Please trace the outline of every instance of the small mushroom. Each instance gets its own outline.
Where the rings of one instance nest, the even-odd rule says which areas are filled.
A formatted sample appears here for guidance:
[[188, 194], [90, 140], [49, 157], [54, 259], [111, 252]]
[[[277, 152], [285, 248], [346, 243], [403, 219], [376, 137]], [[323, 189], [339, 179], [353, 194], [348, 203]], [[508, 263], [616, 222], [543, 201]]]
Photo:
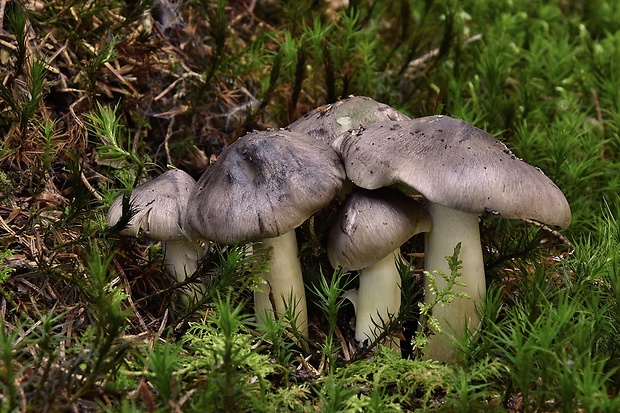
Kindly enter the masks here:
[[[432, 337], [425, 356], [441, 361], [450, 361], [453, 357], [449, 337], [450, 332], [459, 335], [477, 328], [479, 320], [474, 307], [481, 302], [486, 290], [479, 230], [479, 214], [491, 212], [506, 218], [525, 218], [564, 228], [569, 225], [571, 217], [570, 208], [560, 189], [538, 169], [520, 160], [503, 144], [487, 133], [464, 121], [444, 116], [431, 116], [403, 122], [383, 122], [371, 124], [356, 133], [350, 133], [343, 139], [342, 152], [348, 177], [359, 186], [370, 189], [393, 185], [417, 191], [425, 197], [427, 209], [432, 218], [433, 228], [426, 236], [425, 253], [425, 268], [432, 273], [437, 270], [447, 274], [451, 273], [445, 257], [452, 255], [456, 244], [461, 243], [460, 259], [462, 263], [460, 280], [467, 285], [460, 290], [470, 295], [471, 299], [455, 298], [451, 303], [435, 307], [433, 311], [445, 334]], [[438, 288], [443, 289], [446, 285], [442, 278], [436, 277]], [[426, 285], [426, 301], [435, 298]]]
[[[368, 97], [350, 96], [334, 103], [321, 106], [307, 113], [284, 129], [304, 133], [328, 144], [340, 155], [341, 154], [340, 145], [345, 132], [356, 130], [370, 123], [380, 121], [400, 121], [409, 120], [407, 116], [388, 105], [376, 101]], [[352, 188], [351, 182], [347, 179], [343, 185], [343, 189], [337, 197], [343, 200]]]
[[[400, 275], [397, 268], [396, 261], [401, 259], [400, 246], [415, 234], [429, 231], [431, 226], [430, 218], [421, 204], [396, 189], [384, 188], [370, 191], [357, 188], [351, 193], [343, 204], [327, 238], [327, 253], [331, 263], [335, 268], [339, 266], [348, 271], [359, 270], [359, 290], [357, 294], [347, 294], [354, 303], [356, 311], [355, 339], [360, 342], [377, 337], [381, 332], [379, 328], [383, 322], [388, 322], [390, 315], [398, 315], [401, 300]], [[398, 349], [398, 345], [390, 341], [392, 348]]]
[[233, 244], [254, 241], [261, 241], [262, 248], [272, 248], [269, 273], [263, 275], [267, 285], [255, 293], [255, 311], [259, 320], [272, 310], [270, 292], [274, 300], [277, 313], [284, 314], [286, 304], [292, 298], [292, 305], [296, 306], [297, 325], [303, 333], [307, 334], [307, 317], [305, 293], [298, 253], [295, 228], [330, 202], [341, 189], [345, 177], [344, 168], [338, 156], [328, 145], [307, 135], [283, 130], [251, 132], [224, 149], [215, 164], [208, 168], [199, 180], [189, 200], [187, 216], [190, 228], [206, 239], [223, 244]]
[[388, 105], [376, 101], [368, 97], [350, 96], [349, 98], [343, 99], [331, 104], [324, 105], [306, 114], [288, 126], [286, 129], [307, 134], [328, 144], [338, 152], [340, 143], [339, 136], [343, 133], [377, 121], [401, 121], [410, 119], [405, 115]]
[[[187, 200], [196, 183], [190, 175], [179, 169], [174, 169], [166, 172], [148, 182], [135, 188], [130, 195], [130, 207], [135, 213], [124, 228], [119, 233], [123, 235], [136, 236], [141, 231], [150, 238], [162, 242], [166, 270], [180, 282], [185, 281], [186, 277], [196, 272], [198, 262], [204, 255], [204, 247], [201, 243], [190, 238], [184, 227]], [[115, 226], [121, 220], [123, 213], [123, 196], [119, 196], [112, 204], [108, 212], [108, 223], [110, 227]], [[200, 293], [199, 289], [194, 289], [194, 292]]]

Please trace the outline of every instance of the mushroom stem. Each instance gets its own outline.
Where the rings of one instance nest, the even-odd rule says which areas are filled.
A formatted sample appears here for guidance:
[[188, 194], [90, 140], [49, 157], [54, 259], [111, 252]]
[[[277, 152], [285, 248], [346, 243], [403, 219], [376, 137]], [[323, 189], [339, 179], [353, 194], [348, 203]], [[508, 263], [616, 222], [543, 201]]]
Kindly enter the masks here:
[[[470, 298], [463, 298], [455, 297], [451, 303], [439, 303], [433, 309], [433, 315], [439, 322], [442, 332], [432, 336], [425, 350], [425, 357], [442, 362], [448, 362], [454, 360], [454, 353], [451, 345], [452, 337], [460, 338], [476, 329], [480, 321], [475, 308], [482, 300], [486, 290], [486, 286], [479, 229], [479, 222], [477, 214], [465, 213], [431, 202], [427, 202], [427, 208], [432, 220], [432, 230], [425, 235], [425, 269], [431, 273], [438, 270], [450, 276], [450, 270], [446, 257], [453, 255], [455, 246], [461, 242], [461, 248], [459, 258], [462, 262], [459, 280], [467, 285], [463, 287], [456, 287], [452, 290], [466, 292]], [[432, 302], [436, 296], [429, 290], [428, 282], [425, 278], [425, 302]], [[439, 292], [447, 287], [447, 282], [439, 276], [435, 276]]]
[[[178, 282], [182, 282], [196, 271], [198, 266], [198, 262], [204, 255], [205, 251], [199, 242], [190, 240], [182, 240], [178, 241], [168, 241], [162, 242], [166, 271], [177, 279]], [[204, 294], [204, 285], [194, 284], [189, 288], [189, 292], [194, 295], [195, 299], [198, 300], [202, 298]]]
[[[401, 302], [401, 280], [396, 264], [396, 260], [400, 260], [400, 250], [398, 248], [372, 265], [360, 270], [359, 277], [359, 288], [356, 300], [356, 322], [355, 337], [357, 341], [374, 340], [382, 331], [382, 323], [387, 323], [391, 316], [398, 314]], [[399, 352], [399, 346], [395, 341], [389, 340], [385, 344]]]
[[269, 265], [269, 272], [261, 275], [267, 283], [260, 286], [260, 290], [254, 293], [255, 309], [257, 319], [260, 323], [266, 314], [273, 312], [270, 295], [274, 298], [275, 310], [278, 315], [284, 314], [287, 307], [291, 308], [295, 311], [296, 327], [304, 337], [308, 337], [308, 328], [306, 304], [305, 289], [303, 281], [295, 230], [292, 230], [282, 235], [274, 238], [263, 239], [257, 249], [272, 249]]

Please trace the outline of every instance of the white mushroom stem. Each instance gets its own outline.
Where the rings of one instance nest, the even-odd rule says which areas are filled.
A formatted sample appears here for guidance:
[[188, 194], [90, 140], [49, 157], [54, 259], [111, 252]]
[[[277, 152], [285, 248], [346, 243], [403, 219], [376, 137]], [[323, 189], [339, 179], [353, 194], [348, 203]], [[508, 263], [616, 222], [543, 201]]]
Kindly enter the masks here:
[[[183, 282], [197, 270], [199, 260], [204, 256], [205, 250], [199, 241], [186, 240], [179, 241], [167, 241], [162, 243], [166, 271], [175, 277], [179, 282]], [[196, 284], [189, 289], [190, 293], [193, 293], [196, 300], [201, 299], [204, 294], [204, 286]]]
[[[359, 274], [359, 288], [355, 303], [356, 313], [356, 320], [355, 339], [360, 342], [367, 340], [373, 341], [382, 331], [382, 323], [388, 323], [391, 317], [398, 314], [401, 302], [401, 292], [400, 288], [401, 282], [400, 275], [397, 268], [396, 260], [400, 260], [400, 251], [398, 248], [374, 264], [361, 270]], [[388, 340], [386, 344], [395, 349], [400, 348], [397, 344]]]
[[257, 249], [272, 249], [269, 265], [269, 272], [261, 275], [267, 283], [260, 286], [262, 290], [254, 292], [255, 310], [259, 323], [269, 313], [273, 312], [273, 307], [270, 298], [270, 293], [273, 298], [276, 313], [280, 315], [284, 314], [287, 307], [295, 310], [296, 326], [304, 337], [308, 337], [308, 326], [305, 291], [295, 231], [293, 230], [278, 237], [265, 239], [258, 245]]
[[[466, 332], [470, 333], [478, 327], [480, 321], [475, 308], [481, 303], [485, 293], [486, 287], [479, 228], [479, 220], [477, 215], [458, 211], [438, 204], [427, 202], [427, 209], [431, 216], [432, 222], [432, 230], [425, 235], [425, 269], [431, 273], [438, 270], [450, 276], [450, 268], [445, 257], [452, 256], [456, 245], [461, 242], [461, 248], [459, 258], [462, 262], [461, 276], [456, 280], [466, 284], [466, 287], [455, 287], [453, 291], [463, 291], [471, 298], [455, 298], [450, 304], [437, 304], [433, 309], [432, 315], [437, 319], [442, 330], [442, 334], [432, 335], [424, 353], [427, 358], [447, 363], [455, 358], [451, 347], [452, 337], [462, 338]], [[436, 296], [429, 291], [428, 281], [425, 279], [425, 302], [432, 302]], [[447, 282], [439, 276], [435, 276], [439, 292], [446, 288]]]

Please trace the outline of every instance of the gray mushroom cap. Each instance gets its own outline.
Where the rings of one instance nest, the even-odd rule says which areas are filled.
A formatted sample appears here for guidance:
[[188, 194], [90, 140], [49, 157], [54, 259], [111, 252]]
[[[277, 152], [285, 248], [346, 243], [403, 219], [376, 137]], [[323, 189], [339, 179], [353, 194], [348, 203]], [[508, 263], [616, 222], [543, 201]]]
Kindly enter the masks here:
[[345, 177], [344, 167], [338, 155], [326, 144], [307, 135], [283, 130], [251, 132], [224, 149], [216, 163], [210, 166], [199, 180], [189, 200], [187, 217], [190, 227], [205, 238], [215, 242], [230, 244], [280, 236], [300, 225], [313, 214], [331, 201], [342, 187]]
[[[182, 170], [174, 169], [166, 172], [148, 182], [135, 188], [132, 192], [130, 198], [130, 205], [136, 213], [130, 220], [128, 224], [120, 233], [124, 235], [136, 236], [141, 230], [152, 239], [162, 241], [173, 241], [187, 239], [182, 224], [185, 220], [186, 205], [190, 195], [196, 183], [192, 177]], [[108, 225], [113, 226], [120, 220], [122, 213], [122, 196], [119, 196], [112, 204], [108, 212]]]
[[338, 151], [338, 136], [344, 132], [378, 121], [401, 121], [409, 119], [406, 115], [387, 105], [366, 97], [359, 97], [353, 96], [327, 105], [322, 106], [306, 114], [288, 126], [286, 129], [307, 134], [328, 144]]
[[386, 188], [370, 191], [357, 188], [344, 202], [334, 223], [331, 227], [327, 239], [327, 253], [331, 264], [336, 268], [340, 266], [346, 270], [358, 270], [369, 266], [377, 262], [399, 247], [410, 238], [417, 233], [430, 231], [431, 227], [430, 217], [421, 204], [396, 189]]
[[358, 186], [371, 189], [398, 184], [404, 185], [417, 191], [430, 201], [460, 211], [478, 214], [488, 212], [498, 214], [506, 218], [527, 218], [564, 228], [570, 224], [571, 212], [567, 201], [559, 188], [538, 169], [520, 160], [502, 143], [489, 134], [464, 121], [444, 116], [431, 116], [403, 122], [378, 122], [347, 134], [343, 139], [342, 152], [348, 177]]

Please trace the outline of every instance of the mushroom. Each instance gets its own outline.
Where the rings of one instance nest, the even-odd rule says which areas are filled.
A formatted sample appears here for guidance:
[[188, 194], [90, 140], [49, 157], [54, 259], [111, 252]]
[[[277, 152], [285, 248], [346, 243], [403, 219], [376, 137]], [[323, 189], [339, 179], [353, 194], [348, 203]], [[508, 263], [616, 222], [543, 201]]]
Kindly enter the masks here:
[[[399, 312], [401, 299], [400, 278], [396, 263], [400, 258], [400, 246], [415, 234], [429, 231], [431, 226], [430, 218], [421, 204], [396, 189], [384, 188], [370, 191], [357, 188], [351, 193], [343, 204], [327, 238], [327, 253], [331, 263], [335, 268], [339, 266], [348, 271], [359, 270], [359, 289], [357, 294], [348, 294], [356, 309], [355, 339], [361, 343], [368, 339], [372, 340], [380, 334], [380, 325]], [[390, 345], [396, 350], [400, 347], [391, 341]]]
[[[362, 127], [369, 123], [380, 121], [404, 121], [410, 118], [390, 106], [376, 101], [368, 97], [352, 96], [334, 103], [321, 106], [307, 113], [284, 129], [304, 133], [328, 144], [339, 154], [341, 141], [343, 133]], [[352, 190], [351, 182], [347, 179], [344, 184], [343, 189], [337, 197], [341, 200]]]
[[[426, 357], [442, 361], [452, 360], [454, 356], [450, 344], [449, 334], [461, 335], [478, 327], [480, 321], [475, 308], [481, 301], [486, 289], [479, 231], [479, 214], [490, 213], [507, 218], [531, 219], [564, 228], [569, 225], [571, 217], [570, 208], [560, 189], [538, 169], [520, 160], [502, 143], [487, 133], [464, 121], [444, 116], [431, 116], [403, 122], [385, 122], [370, 124], [358, 131], [348, 134], [343, 138], [342, 149], [347, 175], [358, 186], [370, 189], [394, 185], [417, 191], [425, 197], [427, 209], [432, 218], [433, 228], [425, 238], [425, 268], [430, 272], [440, 271], [446, 274], [451, 273], [445, 257], [453, 255], [455, 246], [461, 242], [460, 259], [462, 263], [460, 280], [467, 285], [461, 289], [472, 299], [456, 298], [450, 303], [436, 306], [432, 313], [438, 320], [443, 333], [432, 337], [425, 353]], [[425, 283], [426, 301], [432, 301], [434, 296]], [[447, 286], [441, 277], [435, 277], [440, 290]]]
[[[204, 247], [201, 243], [190, 238], [184, 227], [187, 200], [196, 183], [190, 175], [180, 169], [174, 169], [166, 172], [148, 182], [133, 189], [130, 196], [130, 207], [135, 213], [119, 233], [123, 235], [136, 236], [141, 231], [153, 240], [162, 241], [166, 271], [180, 282], [185, 281], [186, 277], [196, 272], [198, 262], [204, 255]], [[110, 206], [107, 217], [109, 227], [117, 225], [123, 216], [123, 196], [119, 196]], [[195, 292], [200, 293], [199, 289], [194, 289]]]
[[255, 311], [259, 321], [272, 309], [270, 292], [274, 299], [276, 313], [283, 314], [288, 303], [296, 309], [297, 325], [303, 334], [307, 335], [307, 318], [305, 294], [295, 232], [295, 228], [320, 209], [329, 203], [341, 189], [345, 177], [344, 168], [338, 156], [328, 145], [307, 135], [283, 130], [251, 132], [224, 149], [216, 163], [210, 166], [199, 180], [189, 199], [187, 217], [190, 227], [199, 235], [214, 242], [229, 244], [261, 241], [261, 249], [272, 249], [269, 272], [262, 275], [267, 284], [255, 293]]
[[401, 121], [410, 119], [405, 115], [388, 105], [376, 101], [368, 97], [349, 96], [349, 98], [343, 99], [331, 104], [324, 105], [306, 114], [288, 126], [286, 129], [307, 134], [328, 144], [338, 151], [339, 143], [339, 137], [342, 133], [376, 121]]

